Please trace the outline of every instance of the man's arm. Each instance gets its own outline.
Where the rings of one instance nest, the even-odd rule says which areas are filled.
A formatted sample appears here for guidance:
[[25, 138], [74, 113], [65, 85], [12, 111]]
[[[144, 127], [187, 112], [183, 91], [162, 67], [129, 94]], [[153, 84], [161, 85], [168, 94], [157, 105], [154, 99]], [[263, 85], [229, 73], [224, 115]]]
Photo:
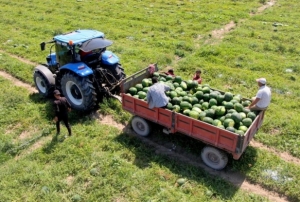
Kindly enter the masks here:
[[261, 99], [257, 97], [256, 97], [254, 101], [252, 101], [252, 103], [246, 108], [250, 108], [257, 104], [257, 102]]

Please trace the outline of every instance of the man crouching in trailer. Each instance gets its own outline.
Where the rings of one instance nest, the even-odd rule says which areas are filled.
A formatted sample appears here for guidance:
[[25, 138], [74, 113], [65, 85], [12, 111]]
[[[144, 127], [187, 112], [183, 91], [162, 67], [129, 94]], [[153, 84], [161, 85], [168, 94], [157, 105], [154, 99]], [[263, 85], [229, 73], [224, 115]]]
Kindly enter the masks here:
[[150, 87], [149, 88], [147, 94], [147, 102], [149, 106], [150, 110], [151, 109], [155, 107], [160, 108], [166, 108], [169, 101], [167, 95], [166, 97], [165, 91], [169, 91], [170, 89], [170, 87], [162, 83], [159, 83], [157, 77], [152, 77], [152, 81], [153, 85]]

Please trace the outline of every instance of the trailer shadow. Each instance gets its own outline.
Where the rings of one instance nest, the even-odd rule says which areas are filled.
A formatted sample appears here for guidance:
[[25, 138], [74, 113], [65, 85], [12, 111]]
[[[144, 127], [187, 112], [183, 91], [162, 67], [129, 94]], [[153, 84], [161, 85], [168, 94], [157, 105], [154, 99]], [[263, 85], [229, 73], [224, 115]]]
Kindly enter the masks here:
[[[191, 181], [195, 181], [208, 187], [210, 195], [207, 197], [212, 198], [219, 196], [226, 200], [233, 198], [235, 194], [246, 179], [245, 175], [237, 171], [237, 169], [242, 168], [244, 173], [250, 172], [251, 168], [248, 166], [249, 156], [254, 160], [256, 156], [256, 150], [251, 147], [247, 148], [246, 152], [246, 157], [242, 156], [238, 162], [230, 158], [227, 167], [221, 171], [214, 170], [206, 166], [202, 161], [200, 155], [200, 151], [206, 145], [200, 142], [181, 134], [164, 135], [161, 131], [161, 127], [156, 125], [150, 136], [144, 137], [139, 136], [127, 125], [124, 129], [121, 135], [117, 136], [115, 140], [131, 150], [135, 155], [134, 164], [139, 168], [143, 169], [151, 167], [151, 163], [154, 162], [168, 169], [182, 178], [186, 178], [187, 182]], [[244, 164], [241, 166], [237, 166], [237, 164]], [[255, 161], [251, 163], [254, 165]]]

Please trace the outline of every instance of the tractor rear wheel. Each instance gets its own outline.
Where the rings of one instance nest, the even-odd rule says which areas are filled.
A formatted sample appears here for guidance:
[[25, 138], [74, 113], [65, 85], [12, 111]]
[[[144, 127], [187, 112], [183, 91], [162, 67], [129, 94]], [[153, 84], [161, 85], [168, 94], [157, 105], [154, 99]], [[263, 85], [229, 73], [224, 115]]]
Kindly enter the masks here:
[[36, 71], [34, 73], [34, 81], [37, 89], [42, 96], [46, 97], [50, 96], [51, 93], [50, 90], [51, 87], [49, 82], [46, 77], [43, 76], [40, 72]]
[[87, 111], [91, 110], [95, 107], [97, 99], [96, 93], [92, 83], [89, 78], [85, 77], [79, 77], [71, 73], [67, 73], [62, 77], [61, 82], [61, 87], [63, 94], [71, 104], [72, 108], [82, 111]]

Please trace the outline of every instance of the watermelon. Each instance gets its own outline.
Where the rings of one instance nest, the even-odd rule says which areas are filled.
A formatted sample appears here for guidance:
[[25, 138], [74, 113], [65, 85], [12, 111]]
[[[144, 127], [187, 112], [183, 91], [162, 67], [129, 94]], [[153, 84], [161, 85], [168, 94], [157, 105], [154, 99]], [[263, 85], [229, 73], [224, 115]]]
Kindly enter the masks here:
[[199, 107], [197, 108], [201, 109], [202, 105], [198, 103], [197, 103], [192, 106], [194, 107]]
[[184, 111], [183, 109], [183, 114], [187, 116], [189, 116], [189, 112], [192, 110], [189, 109], [185, 109]]
[[138, 99], [139, 99], [139, 95], [134, 95], [133, 97], [137, 98]]
[[184, 101], [191, 102], [191, 98], [188, 96], [183, 96], [182, 100]]
[[240, 134], [238, 135], [244, 136], [245, 132], [241, 130], [236, 130], [235, 133]]
[[187, 90], [188, 86], [187, 88], [187, 83], [184, 81], [183, 80], [180, 84], [180, 86], [183, 90]]
[[[144, 87], [143, 90], [143, 92], [147, 93], [149, 89], [149, 87]], [[169, 92], [168, 90], [167, 92]]]
[[180, 112], [180, 106], [178, 105], [173, 105], [173, 110], [171, 111]]
[[212, 97], [209, 101], [209, 105], [210, 107], [216, 105], [217, 105], [217, 100], [213, 98]]
[[241, 126], [237, 129], [245, 132], [248, 130], [248, 127], [245, 126]]
[[142, 91], [144, 87], [143, 86], [142, 84], [136, 84], [135, 86], [137, 90], [138, 91]]
[[238, 112], [234, 109], [230, 109], [226, 112], [231, 113]]
[[180, 108], [183, 110], [187, 109], [191, 109], [192, 107], [192, 106], [189, 102], [183, 101], [181, 102], [180, 103]]
[[231, 114], [231, 119], [234, 120], [235, 123], [238, 123], [242, 121], [242, 117], [241, 116], [238, 112], [235, 112]]
[[174, 81], [175, 82], [179, 84], [182, 82], [182, 78], [179, 76], [175, 76]]
[[166, 78], [167, 81], [173, 80], [173, 76], [169, 75], [167, 75]]
[[197, 111], [199, 113], [203, 111], [199, 108], [197, 107], [192, 107], [192, 111]]
[[246, 118], [242, 120], [243, 125], [247, 127], [249, 127], [252, 123], [252, 119], [250, 118]]
[[213, 123], [213, 119], [209, 117], [204, 117], [203, 120], [205, 122], [211, 124]]
[[179, 87], [180, 86], [179, 83], [175, 82], [173, 84], [175, 88]]
[[139, 99], [143, 99], [146, 98], [147, 95], [148, 94], [143, 91], [139, 91], [138, 93]]
[[176, 91], [172, 91], [170, 92], [170, 96], [173, 100], [173, 98], [178, 96]]
[[205, 95], [206, 93], [209, 94], [210, 92], [210, 88], [206, 86], [202, 88], [202, 91]]
[[137, 89], [134, 87], [130, 87], [128, 91], [132, 96], [137, 94]]
[[181, 101], [179, 98], [180, 97], [174, 97], [173, 99], [172, 97], [171, 103], [174, 105], [180, 105]]
[[192, 110], [189, 112], [189, 115], [191, 118], [198, 119], [199, 115], [199, 112]]
[[226, 102], [224, 106], [227, 110], [229, 109], [233, 109], [234, 107], [233, 103], [229, 102]]
[[242, 101], [242, 105], [245, 107], [249, 106], [251, 103], [251, 101], [249, 100], [244, 100], [246, 101]]
[[187, 95], [187, 92], [185, 91], [181, 91], [177, 94], [179, 94], [179, 96], [183, 97]]
[[224, 100], [228, 102], [232, 100], [233, 98], [233, 97], [232, 93], [228, 92], [225, 92], [224, 96]]
[[200, 103], [199, 102], [199, 100], [195, 97], [191, 97], [191, 103], [192, 105]]
[[246, 114], [243, 112], [239, 112], [240, 116], [241, 114], [242, 119], [246, 118]]
[[202, 108], [200, 108], [204, 110], [209, 109], [209, 103], [207, 102], [203, 102], [202, 104]]
[[203, 111], [199, 113], [199, 119], [202, 120], [206, 117], [206, 113]]
[[195, 86], [194, 85], [192, 80], [187, 80], [186, 83], [187, 85], [187, 89], [191, 89]]
[[234, 127], [228, 126], [230, 127], [226, 127], [226, 131], [227, 130], [231, 132], [235, 133], [236, 131]]
[[234, 121], [233, 119], [229, 118], [228, 118], [224, 120], [223, 124], [225, 128], [230, 127], [234, 127], [235, 122]]
[[209, 94], [210, 99], [215, 98], [213, 99], [217, 99], [218, 95], [216, 92], [213, 92]]
[[198, 91], [192, 96], [194, 96], [199, 100], [201, 100], [203, 97], [203, 92], [202, 91]]
[[159, 77], [159, 79], [157, 80], [161, 81], [166, 82], [166, 78], [164, 77]]
[[160, 77], [160, 74], [158, 72], [154, 72], [153, 75], [153, 77], [158, 77], [156, 78]]
[[212, 125], [217, 126], [222, 125], [222, 122], [220, 121], [221, 120], [215, 119], [212, 124]]
[[146, 78], [142, 80], [142, 83], [143, 87], [149, 87], [151, 84], [149, 79], [147, 78]]
[[219, 105], [224, 101], [224, 95], [220, 95], [222, 94], [218, 95], [216, 99]]
[[167, 105], [167, 109], [172, 110], [173, 108], [172, 102], [171, 104], [170, 101]]
[[215, 109], [215, 113], [217, 116], [221, 116], [225, 114], [226, 112], [226, 110], [224, 106], [219, 106]]
[[255, 120], [256, 116], [256, 114], [255, 113], [251, 111], [251, 113], [250, 111], [247, 115], [247, 118], [251, 118], [253, 122]]
[[209, 101], [210, 97], [209, 99], [209, 93], [205, 93], [204, 95], [203, 93], [203, 100], [205, 101]]

